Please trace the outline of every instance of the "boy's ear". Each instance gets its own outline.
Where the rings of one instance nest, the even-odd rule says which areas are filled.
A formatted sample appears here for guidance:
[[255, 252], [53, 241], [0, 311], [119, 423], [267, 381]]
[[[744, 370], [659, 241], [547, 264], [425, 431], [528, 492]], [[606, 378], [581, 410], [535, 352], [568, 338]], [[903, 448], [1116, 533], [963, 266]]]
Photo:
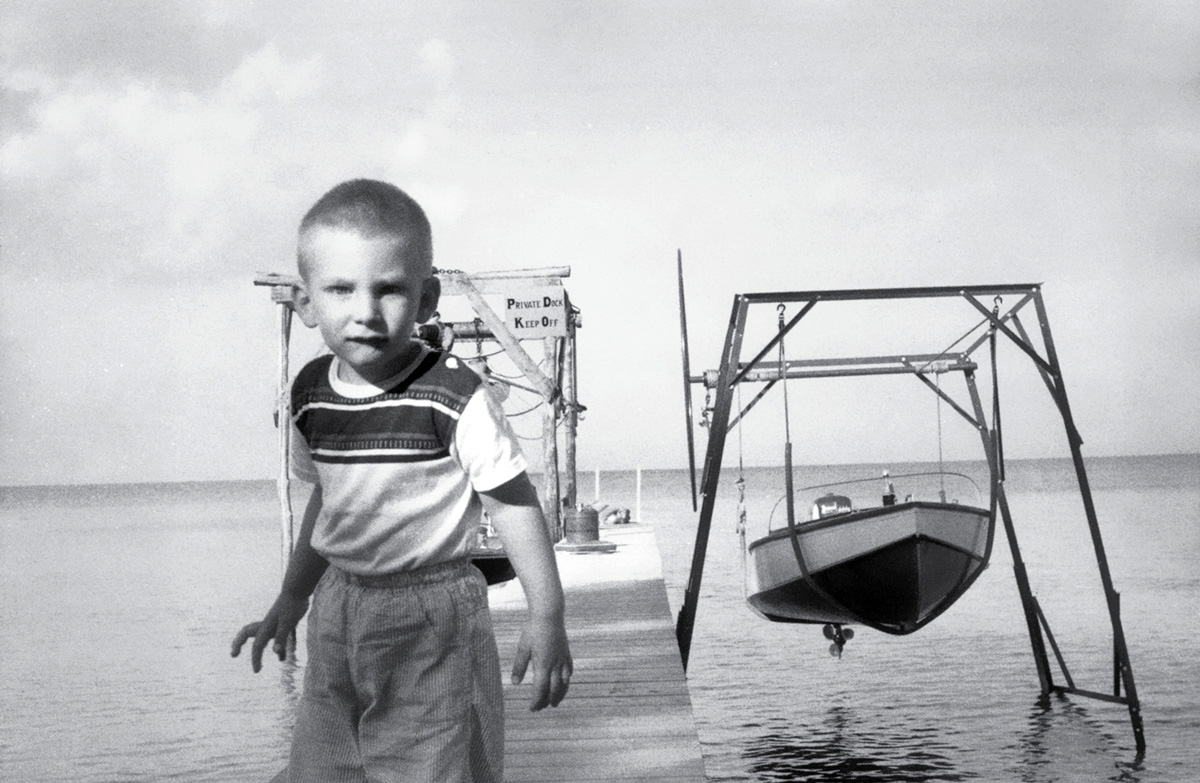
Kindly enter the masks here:
[[306, 327], [313, 328], [318, 325], [311, 298], [305, 284], [302, 280], [293, 287], [293, 305], [294, 309]]
[[424, 281], [416, 320], [418, 324], [427, 322], [437, 310], [441, 294], [440, 281], [436, 275], [432, 275]]

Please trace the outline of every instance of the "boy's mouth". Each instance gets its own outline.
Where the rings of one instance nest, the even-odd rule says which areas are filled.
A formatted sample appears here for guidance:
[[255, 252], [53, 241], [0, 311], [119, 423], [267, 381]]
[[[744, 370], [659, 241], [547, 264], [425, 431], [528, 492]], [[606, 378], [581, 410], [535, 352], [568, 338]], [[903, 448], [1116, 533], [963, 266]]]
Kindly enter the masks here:
[[350, 337], [345, 339], [348, 342], [359, 344], [378, 349], [386, 346], [388, 342], [386, 337], [379, 337], [362, 336], [358, 337]]

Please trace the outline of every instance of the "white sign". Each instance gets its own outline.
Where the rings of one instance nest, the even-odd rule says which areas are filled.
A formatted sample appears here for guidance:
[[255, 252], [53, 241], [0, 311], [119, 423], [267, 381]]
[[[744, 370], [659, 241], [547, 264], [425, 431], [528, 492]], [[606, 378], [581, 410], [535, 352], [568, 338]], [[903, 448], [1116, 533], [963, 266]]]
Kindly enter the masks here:
[[560, 286], [552, 287], [530, 288], [505, 295], [505, 323], [509, 330], [519, 339], [538, 339], [546, 337], [558, 337], [567, 335], [567, 315], [564, 289]]

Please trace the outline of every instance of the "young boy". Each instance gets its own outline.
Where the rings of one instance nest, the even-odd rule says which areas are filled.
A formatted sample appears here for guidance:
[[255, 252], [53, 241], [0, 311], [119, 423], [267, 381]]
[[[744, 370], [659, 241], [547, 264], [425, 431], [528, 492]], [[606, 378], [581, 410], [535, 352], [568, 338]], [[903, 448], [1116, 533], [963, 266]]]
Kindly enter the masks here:
[[257, 673], [268, 641], [281, 660], [312, 595], [304, 692], [298, 711], [288, 772], [290, 781], [392, 781], [441, 783], [502, 780], [503, 710], [499, 663], [488, 612], [485, 580], [467, 559], [484, 509], [501, 537], [528, 599], [529, 613], [511, 674], [517, 684], [533, 662], [532, 711], [559, 704], [567, 691], [573, 667], [564, 626], [564, 597], [538, 498], [525, 472], [526, 464], [504, 415], [473, 371], [452, 355], [430, 351], [412, 338], [414, 325], [433, 316], [441, 290], [432, 270], [431, 227], [419, 205], [394, 185], [358, 179], [333, 188], [305, 215], [299, 230], [297, 310], [305, 325], [318, 328], [332, 353], [303, 367], [293, 384], [293, 474], [313, 487], [279, 596], [262, 621], [248, 624], [234, 637], [232, 656], [252, 637], [251, 664]]

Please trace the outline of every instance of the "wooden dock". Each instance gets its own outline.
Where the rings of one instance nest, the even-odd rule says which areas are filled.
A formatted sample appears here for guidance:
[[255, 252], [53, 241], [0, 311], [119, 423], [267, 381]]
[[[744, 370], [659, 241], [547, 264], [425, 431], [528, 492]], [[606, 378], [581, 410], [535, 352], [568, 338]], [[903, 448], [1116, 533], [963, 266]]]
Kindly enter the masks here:
[[557, 707], [530, 714], [528, 685], [511, 686], [507, 675], [525, 614], [524, 597], [516, 581], [490, 591], [490, 602], [505, 678], [506, 728], [505, 780], [511, 783], [587, 781], [661, 781], [673, 783], [702, 783], [705, 779], [701, 751], [662, 576], [661, 562], [653, 530], [641, 524], [602, 528], [601, 539], [617, 544], [617, 551], [607, 554], [559, 553], [557, 558], [567, 598], [567, 626], [574, 662], [574, 673], [567, 698]]

